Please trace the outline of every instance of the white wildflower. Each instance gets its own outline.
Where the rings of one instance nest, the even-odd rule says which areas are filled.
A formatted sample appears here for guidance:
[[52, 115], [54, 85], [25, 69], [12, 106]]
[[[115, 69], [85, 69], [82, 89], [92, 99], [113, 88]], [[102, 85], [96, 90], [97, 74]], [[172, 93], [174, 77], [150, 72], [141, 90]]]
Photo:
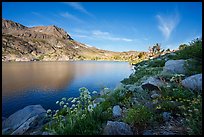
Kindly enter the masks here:
[[77, 104], [80, 104], [80, 101], [77, 101]]
[[64, 101], [61, 101], [60, 104], [60, 106], [64, 105]]
[[74, 98], [72, 97], [71, 97], [67, 100], [70, 101]]
[[93, 91], [92, 94], [97, 94], [97, 91]]
[[75, 103], [77, 99], [75, 98], [70, 102]]
[[77, 105], [74, 104], [72, 104], [71, 109], [72, 109]]
[[66, 98], [64, 97], [60, 100], [66, 101]]
[[51, 109], [48, 109], [47, 112], [47, 114], [51, 113]]
[[56, 101], [56, 104], [59, 104], [59, 101]]
[[84, 87], [83, 87], [78, 90], [82, 92], [88, 89]]
[[88, 107], [88, 111], [91, 112], [93, 111], [93, 105], [89, 105]]

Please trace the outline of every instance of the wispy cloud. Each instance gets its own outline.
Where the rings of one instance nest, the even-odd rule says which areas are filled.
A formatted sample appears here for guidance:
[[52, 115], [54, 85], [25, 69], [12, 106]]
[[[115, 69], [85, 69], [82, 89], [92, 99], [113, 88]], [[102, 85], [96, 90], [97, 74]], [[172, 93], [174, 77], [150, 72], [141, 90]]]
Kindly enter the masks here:
[[41, 14], [37, 12], [32, 12], [30, 13], [37, 16], [41, 16]]
[[117, 37], [113, 36], [108, 32], [104, 32], [99, 30], [96, 30], [92, 31], [92, 36], [95, 37], [109, 40], [116, 41], [122, 41], [129, 42], [134, 41], [132, 39], [121, 37]]
[[61, 16], [69, 19], [80, 23], [83, 23], [83, 21], [75, 16], [67, 12], [63, 13], [60, 13]]
[[86, 14], [90, 16], [94, 16], [89, 12], [87, 11], [81, 3], [77, 2], [65, 2], [65, 4], [66, 4], [81, 12]]
[[131, 42], [135, 40], [123, 37], [117, 37], [112, 35], [111, 33], [99, 30], [86, 30], [74, 29], [75, 34], [73, 35], [76, 37], [84, 38], [95, 39], [102, 40], [100, 39], [115, 41], [120, 41]]
[[167, 41], [171, 35], [172, 31], [175, 29], [178, 24], [180, 20], [179, 15], [177, 12], [175, 15], [167, 16], [162, 16], [158, 14], [157, 16], [156, 14], [157, 21], [158, 19], [159, 23], [158, 27], [160, 31], [161, 31]]

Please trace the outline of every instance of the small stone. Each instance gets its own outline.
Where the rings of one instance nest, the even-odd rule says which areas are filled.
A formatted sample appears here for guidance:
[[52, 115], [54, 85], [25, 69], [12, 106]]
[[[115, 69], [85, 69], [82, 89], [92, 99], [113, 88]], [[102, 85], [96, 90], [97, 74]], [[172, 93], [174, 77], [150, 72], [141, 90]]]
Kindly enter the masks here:
[[151, 95], [151, 98], [154, 99], [161, 97], [159, 96], [161, 95], [154, 93], [156, 94]]
[[143, 133], [143, 135], [153, 135], [153, 132], [150, 130], [144, 130]]
[[54, 133], [48, 132], [43, 132], [42, 135], [54, 135]]
[[122, 115], [122, 110], [119, 105], [117, 105], [113, 107], [113, 117], [117, 118], [115, 117], [121, 117]]
[[172, 113], [167, 112], [163, 112], [163, 119], [166, 123], [170, 118], [170, 114]]

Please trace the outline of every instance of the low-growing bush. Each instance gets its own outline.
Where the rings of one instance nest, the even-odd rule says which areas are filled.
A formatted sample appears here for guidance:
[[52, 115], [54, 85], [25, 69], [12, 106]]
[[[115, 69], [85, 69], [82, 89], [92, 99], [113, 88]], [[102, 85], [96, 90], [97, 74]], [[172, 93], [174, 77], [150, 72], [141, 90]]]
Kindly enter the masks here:
[[197, 74], [202, 73], [202, 61], [198, 61], [198, 60], [193, 59], [191, 60], [187, 60], [186, 64], [185, 62], [186, 75], [188, 75], [188, 76]]
[[171, 56], [170, 59], [188, 59], [190, 58], [195, 59], [197, 60], [202, 61], [202, 39], [196, 39], [191, 42], [189, 43], [191, 44], [182, 49], [176, 52], [177, 54], [175, 56]]
[[148, 66], [151, 67], [163, 67], [165, 64], [165, 60], [160, 60], [154, 59], [156, 60], [150, 61]]
[[147, 107], [142, 105], [137, 105], [139, 106], [136, 106], [133, 108], [128, 109], [127, 114], [126, 118], [125, 116], [123, 120], [123, 121], [135, 126], [138, 127], [144, 128], [147, 127], [150, 122], [151, 122], [153, 114], [152, 113]]

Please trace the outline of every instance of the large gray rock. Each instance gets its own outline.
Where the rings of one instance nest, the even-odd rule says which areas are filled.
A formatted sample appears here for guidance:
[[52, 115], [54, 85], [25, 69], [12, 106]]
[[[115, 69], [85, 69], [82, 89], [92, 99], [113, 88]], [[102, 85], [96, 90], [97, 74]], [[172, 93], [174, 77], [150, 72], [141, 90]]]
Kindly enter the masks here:
[[4, 128], [6, 129], [2, 129], [2, 135], [9, 135], [14, 131], [10, 128]]
[[23, 135], [30, 127], [30, 125], [32, 122], [33, 121], [39, 116], [37, 115], [35, 116], [34, 116], [30, 118], [19, 127], [10, 135]]
[[153, 77], [149, 77], [144, 83], [141, 84], [143, 85], [141, 85], [143, 89], [154, 90], [160, 90], [160, 87], [164, 85], [164, 83], [158, 79]]
[[129, 125], [123, 122], [118, 122], [108, 121], [106, 126], [105, 127], [103, 131], [103, 135], [133, 135], [133, 133]]
[[165, 64], [165, 66], [163, 68], [163, 72], [166, 72], [174, 74], [176, 73], [179, 74], [185, 74], [186, 73], [184, 65], [185, 64], [185, 60], [168, 60]]
[[[29, 105], [22, 109], [9, 116], [5, 121], [3, 121], [2, 125], [2, 129], [9, 128], [10, 128], [14, 131], [15, 130], [21, 126], [23, 126], [23, 127], [27, 124], [25, 123], [28, 119], [30, 121], [34, 119], [29, 119], [35, 116], [42, 116], [46, 114], [46, 110], [40, 105]], [[24, 123], [25, 125], [23, 125]]]
[[182, 84], [184, 87], [189, 89], [192, 90], [202, 91], [202, 74], [195, 74], [197, 75], [192, 75], [192, 76], [185, 78], [187, 79], [182, 80]]
[[122, 115], [122, 110], [119, 105], [117, 105], [113, 107], [113, 117], [117, 118], [115, 117], [121, 117]]

